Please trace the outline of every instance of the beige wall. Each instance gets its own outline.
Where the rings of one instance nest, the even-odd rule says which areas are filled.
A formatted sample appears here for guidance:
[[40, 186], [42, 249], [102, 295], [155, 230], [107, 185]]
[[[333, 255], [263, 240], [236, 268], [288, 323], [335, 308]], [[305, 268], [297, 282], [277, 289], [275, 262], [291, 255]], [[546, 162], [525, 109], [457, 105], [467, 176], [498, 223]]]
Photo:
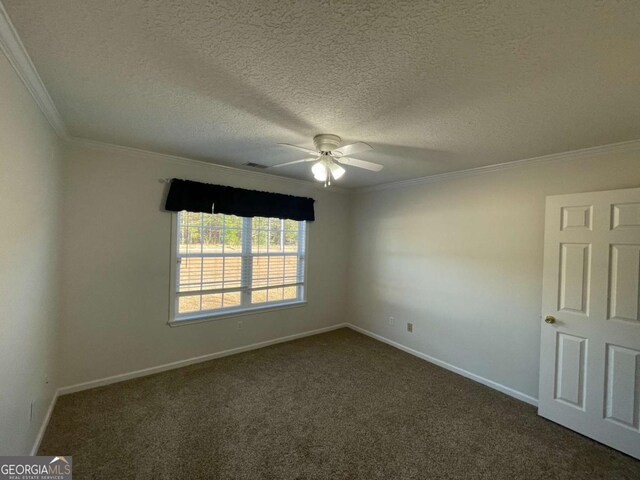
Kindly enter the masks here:
[[[348, 215], [350, 196], [336, 191], [326, 191], [314, 185], [279, 178], [240, 173], [235, 170], [118, 148], [88, 147], [70, 143], [65, 148], [64, 252], [63, 281], [63, 317], [61, 386], [67, 386], [295, 334], [343, 322], [347, 288], [346, 275], [348, 248]], [[312, 197], [316, 199], [316, 221], [309, 224], [308, 275], [308, 304], [303, 307], [173, 327], [168, 327], [169, 305], [171, 214], [161, 209], [166, 185], [159, 180], [173, 177]], [[243, 320], [243, 329], [237, 329], [237, 320]]]
[[[534, 166], [512, 168], [485, 174], [362, 193], [355, 196], [351, 236], [349, 317], [359, 326], [413, 349], [537, 399], [544, 216], [545, 195], [636, 187], [640, 184], [640, 151], [576, 160], [559, 160]], [[414, 322], [414, 334], [406, 332], [406, 322]], [[396, 317], [396, 325], [389, 325], [388, 316]]]
[[[0, 455], [29, 454], [53, 395], [55, 383], [58, 301], [57, 257], [61, 170], [57, 154], [57, 138], [4, 55], [0, 52], [0, 206], [2, 213], [2, 232], [0, 236], [0, 290], [2, 296], [0, 318]], [[30, 422], [30, 409], [34, 400], [34, 415]]]

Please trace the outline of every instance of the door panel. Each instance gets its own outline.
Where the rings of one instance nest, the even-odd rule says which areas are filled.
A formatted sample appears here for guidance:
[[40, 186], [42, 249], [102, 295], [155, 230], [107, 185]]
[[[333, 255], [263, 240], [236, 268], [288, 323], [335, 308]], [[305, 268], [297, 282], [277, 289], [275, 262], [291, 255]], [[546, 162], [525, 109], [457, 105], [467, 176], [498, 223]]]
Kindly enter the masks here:
[[639, 321], [640, 303], [640, 264], [640, 245], [611, 245], [610, 274], [609, 309], [609, 319], [633, 321]]
[[549, 322], [541, 321], [539, 414], [640, 459], [640, 188], [623, 190], [548, 197], [546, 206], [543, 287], [543, 318], [550, 316]]
[[614, 345], [607, 345], [607, 381], [605, 410], [606, 419], [636, 430], [640, 428], [639, 424], [640, 416], [640, 351], [630, 349]]
[[560, 263], [559, 310], [569, 311], [588, 315], [588, 310], [590, 270], [590, 244], [561, 244]]
[[592, 214], [592, 206], [588, 205], [586, 206], [580, 206], [562, 207], [562, 230], [581, 229], [591, 230]]
[[587, 339], [562, 333], [558, 333], [557, 338], [556, 373], [556, 389], [555, 398], [558, 400], [580, 409], [584, 409], [584, 403], [586, 347]]
[[633, 228], [640, 228], [640, 203], [628, 203], [626, 204], [616, 204], [612, 205], [612, 229]]

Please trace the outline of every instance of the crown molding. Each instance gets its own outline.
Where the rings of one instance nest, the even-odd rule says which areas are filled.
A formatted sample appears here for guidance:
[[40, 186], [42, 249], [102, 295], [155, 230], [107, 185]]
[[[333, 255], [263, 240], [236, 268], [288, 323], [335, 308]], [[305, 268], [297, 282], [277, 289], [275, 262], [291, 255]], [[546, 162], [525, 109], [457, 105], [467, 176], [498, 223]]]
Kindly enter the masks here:
[[234, 175], [257, 179], [274, 184], [287, 184], [308, 187], [328, 193], [352, 194], [353, 190], [332, 186], [326, 190], [321, 183], [307, 180], [296, 179], [288, 177], [261, 172], [246, 170], [238, 168], [190, 158], [131, 147], [77, 137], [67, 136], [63, 140], [70, 145], [74, 145], [106, 151], [119, 152], [140, 157], [158, 160], [159, 159], [182, 165], [205, 167], [224, 171]]
[[590, 158], [606, 154], [621, 153], [640, 150], [640, 139], [586, 148], [565, 152], [552, 154], [514, 161], [433, 175], [425, 176], [417, 178], [385, 183], [356, 189], [354, 193], [358, 194], [406, 187], [417, 185], [440, 182], [456, 178], [485, 174], [514, 168], [539, 165], [552, 162]]
[[4, 53], [12, 66], [34, 100], [54, 130], [59, 136], [64, 138], [66, 135], [66, 129], [63, 121], [26, 50], [1, 1], [0, 2], [0, 48]]

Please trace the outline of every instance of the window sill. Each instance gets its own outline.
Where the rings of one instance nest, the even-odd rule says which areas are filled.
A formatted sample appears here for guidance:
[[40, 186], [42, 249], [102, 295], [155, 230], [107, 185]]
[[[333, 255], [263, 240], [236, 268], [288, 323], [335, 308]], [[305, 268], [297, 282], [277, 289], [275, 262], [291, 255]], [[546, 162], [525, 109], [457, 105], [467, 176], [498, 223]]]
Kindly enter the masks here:
[[306, 306], [307, 302], [304, 300], [285, 304], [256, 307], [235, 311], [231, 311], [214, 314], [209, 313], [204, 315], [171, 320], [167, 323], [170, 327], [174, 327], [198, 323], [202, 323], [230, 318], [263, 313], [267, 313], [275, 311], [301, 307]]

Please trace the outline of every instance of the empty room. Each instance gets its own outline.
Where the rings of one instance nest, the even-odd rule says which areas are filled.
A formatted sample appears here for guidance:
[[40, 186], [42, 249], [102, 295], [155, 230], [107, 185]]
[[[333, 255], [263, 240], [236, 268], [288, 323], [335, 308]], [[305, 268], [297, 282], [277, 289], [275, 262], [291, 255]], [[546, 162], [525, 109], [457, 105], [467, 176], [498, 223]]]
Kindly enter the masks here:
[[633, 0], [360, 0], [0, 0], [0, 160], [2, 220], [0, 275], [0, 479], [640, 479], [640, 2]]

